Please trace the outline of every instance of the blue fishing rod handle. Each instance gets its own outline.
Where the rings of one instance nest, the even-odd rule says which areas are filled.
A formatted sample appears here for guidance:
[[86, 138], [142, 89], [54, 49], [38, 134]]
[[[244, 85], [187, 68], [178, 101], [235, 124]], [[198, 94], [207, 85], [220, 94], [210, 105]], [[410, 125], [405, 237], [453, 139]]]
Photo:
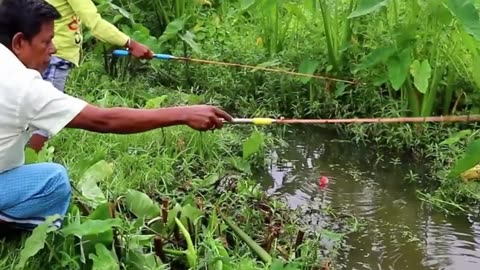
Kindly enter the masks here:
[[170, 60], [175, 58], [174, 56], [166, 54], [155, 54], [154, 57], [159, 59], [166, 60]]
[[121, 56], [128, 56], [129, 54], [130, 53], [126, 50], [114, 50], [113, 53], [114, 55]]
[[[175, 57], [171, 55], [165, 54], [154, 54], [154, 57], [158, 59], [164, 60], [168, 60], [175, 59]], [[130, 54], [129, 51], [125, 50], [114, 50], [113, 53], [114, 55], [119, 56], [128, 56]]]

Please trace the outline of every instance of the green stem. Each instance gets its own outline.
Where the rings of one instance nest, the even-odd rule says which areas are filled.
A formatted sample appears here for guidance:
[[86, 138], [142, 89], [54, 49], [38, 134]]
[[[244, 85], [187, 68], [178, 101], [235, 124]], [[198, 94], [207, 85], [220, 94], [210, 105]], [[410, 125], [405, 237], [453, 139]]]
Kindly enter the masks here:
[[267, 252], [260, 246], [251, 238], [244, 232], [232, 221], [228, 218], [222, 214], [221, 214], [223, 219], [227, 224], [241, 239], [243, 241], [266, 263], [269, 264], [272, 262], [272, 258], [268, 252]]
[[186, 254], [189, 265], [194, 268], [196, 265], [197, 258], [196, 251], [195, 249], [189, 233], [178, 218], [175, 217], [175, 221], [184, 236], [187, 243], [187, 252]]
[[327, 44], [328, 56], [330, 63], [333, 67], [334, 70], [338, 70], [338, 66], [334, 50], [333, 37], [331, 31], [332, 31], [330, 21], [330, 15], [328, 11], [327, 4], [324, 0], [320, 0], [319, 2], [322, 15]]
[[182, 251], [171, 249], [164, 248], [163, 250], [165, 254], [167, 254], [177, 256], [183, 256], [187, 254], [183, 251]]
[[443, 103], [443, 115], [447, 115], [451, 113], [449, 111], [452, 100], [454, 87], [454, 83], [456, 75], [455, 70], [451, 67], [448, 71], [447, 84], [444, 94]]

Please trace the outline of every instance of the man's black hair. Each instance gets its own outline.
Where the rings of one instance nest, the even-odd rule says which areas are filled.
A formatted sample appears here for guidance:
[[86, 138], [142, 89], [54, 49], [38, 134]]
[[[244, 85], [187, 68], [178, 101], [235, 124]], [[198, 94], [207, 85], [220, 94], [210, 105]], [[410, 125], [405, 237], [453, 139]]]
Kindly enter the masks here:
[[59, 19], [61, 16], [55, 7], [43, 0], [0, 0], [0, 43], [12, 50], [11, 46], [13, 37], [18, 33], [23, 33], [26, 40], [31, 41], [41, 30], [42, 25], [47, 22], [54, 20]]

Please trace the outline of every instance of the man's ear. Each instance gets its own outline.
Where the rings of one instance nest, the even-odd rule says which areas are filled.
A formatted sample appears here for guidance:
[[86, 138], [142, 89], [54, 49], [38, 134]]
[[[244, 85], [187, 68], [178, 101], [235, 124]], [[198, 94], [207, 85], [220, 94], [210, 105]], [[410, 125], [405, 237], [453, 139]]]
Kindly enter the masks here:
[[26, 40], [24, 38], [24, 34], [20, 32], [14, 35], [12, 39], [12, 45], [11, 43], [12, 51], [16, 54], [18, 54], [22, 49], [25, 45]]

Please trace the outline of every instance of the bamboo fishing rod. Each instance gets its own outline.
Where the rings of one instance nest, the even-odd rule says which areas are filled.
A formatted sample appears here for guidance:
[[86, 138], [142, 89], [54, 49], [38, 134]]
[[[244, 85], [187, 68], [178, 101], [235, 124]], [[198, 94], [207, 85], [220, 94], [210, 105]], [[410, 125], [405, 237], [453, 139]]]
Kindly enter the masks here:
[[[291, 75], [305, 77], [320, 79], [325, 80], [341, 82], [354, 85], [355, 84], [360, 84], [358, 81], [346, 80], [323, 76], [312, 74], [299, 73], [297, 72], [283, 70], [270, 68], [256, 66], [243, 64], [217, 61], [200, 59], [191, 58], [185, 57], [180, 57], [167, 54], [154, 54], [154, 58], [164, 60], [178, 60], [195, 62], [200, 63], [227, 66], [246, 68], [257, 70], [261, 70], [271, 72]], [[121, 56], [128, 56], [130, 53], [126, 50], [114, 50], [112, 55]]]
[[421, 117], [408, 117], [386, 118], [361, 118], [339, 119], [286, 119], [282, 118], [278, 119], [268, 118], [235, 118], [230, 122], [224, 121], [225, 124], [248, 124], [259, 125], [282, 124], [341, 124], [364, 123], [415, 123], [438, 122], [480, 122], [480, 115], [463, 115], [461, 116], [443, 116]]

